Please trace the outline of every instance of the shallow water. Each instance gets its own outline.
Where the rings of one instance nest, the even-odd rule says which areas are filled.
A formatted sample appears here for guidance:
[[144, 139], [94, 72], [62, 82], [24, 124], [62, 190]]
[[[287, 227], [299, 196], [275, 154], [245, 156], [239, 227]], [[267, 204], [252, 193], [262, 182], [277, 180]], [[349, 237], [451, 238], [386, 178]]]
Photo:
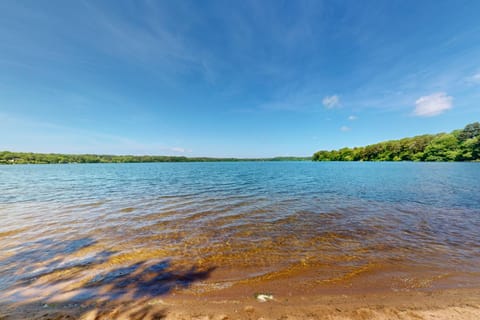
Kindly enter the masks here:
[[0, 298], [18, 300], [40, 297], [78, 299], [94, 295], [109, 299], [120, 296], [159, 295], [190, 288], [199, 292], [220, 290], [238, 285], [272, 286], [276, 283], [289, 284], [302, 290], [362, 286], [374, 283], [392, 290], [445, 287], [478, 286], [480, 282], [480, 163], [408, 163], [221, 162], [209, 163], [85, 164], [0, 166], [0, 273]]

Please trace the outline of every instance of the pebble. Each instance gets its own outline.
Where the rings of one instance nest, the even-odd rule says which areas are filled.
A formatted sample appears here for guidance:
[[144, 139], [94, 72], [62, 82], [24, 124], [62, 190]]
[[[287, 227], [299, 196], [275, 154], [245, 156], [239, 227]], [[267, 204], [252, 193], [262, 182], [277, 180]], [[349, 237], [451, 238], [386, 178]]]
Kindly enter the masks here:
[[252, 306], [246, 306], [244, 309], [245, 312], [250, 313], [254, 312], [254, 307]]

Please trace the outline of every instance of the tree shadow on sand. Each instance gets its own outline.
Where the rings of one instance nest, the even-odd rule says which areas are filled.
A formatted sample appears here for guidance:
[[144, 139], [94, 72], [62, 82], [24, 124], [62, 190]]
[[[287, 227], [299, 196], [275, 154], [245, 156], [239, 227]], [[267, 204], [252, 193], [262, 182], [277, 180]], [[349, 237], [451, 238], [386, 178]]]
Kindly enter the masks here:
[[215, 268], [199, 269], [194, 266], [184, 267], [174, 266], [170, 259], [145, 260], [113, 267], [109, 260], [117, 254], [113, 251], [99, 251], [95, 249], [96, 242], [90, 237], [65, 241], [56, 241], [49, 239], [24, 244], [14, 253], [0, 261], [0, 319], [19, 319], [23, 318], [52, 319], [74, 319], [78, 318], [93, 319], [121, 318], [128, 319], [162, 319], [165, 315], [164, 305], [155, 303], [155, 299], [168, 294], [177, 289], [187, 288], [195, 282], [207, 279]]

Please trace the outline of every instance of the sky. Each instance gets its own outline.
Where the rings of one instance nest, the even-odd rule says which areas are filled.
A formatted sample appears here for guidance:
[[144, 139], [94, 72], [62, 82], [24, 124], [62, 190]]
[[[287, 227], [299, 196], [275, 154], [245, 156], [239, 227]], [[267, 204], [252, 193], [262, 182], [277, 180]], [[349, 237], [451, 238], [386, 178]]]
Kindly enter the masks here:
[[0, 150], [37, 152], [166, 155], [232, 157], [309, 156], [318, 151], [358, 146], [425, 133], [450, 132], [480, 119], [480, 1], [395, 1], [283, 1], [279, 0], [205, 1], [111, 1], [0, 0]]

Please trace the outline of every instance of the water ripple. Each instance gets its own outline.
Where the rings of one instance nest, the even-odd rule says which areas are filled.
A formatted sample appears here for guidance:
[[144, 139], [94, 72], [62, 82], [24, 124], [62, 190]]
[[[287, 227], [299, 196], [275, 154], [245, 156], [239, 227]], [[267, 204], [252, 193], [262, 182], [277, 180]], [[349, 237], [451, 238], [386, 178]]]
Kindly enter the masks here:
[[212, 274], [216, 283], [238, 284], [247, 282], [272, 281], [301, 275], [305, 285], [327, 286], [342, 281], [348, 282], [365, 275], [382, 274], [392, 280], [392, 274], [412, 274], [421, 270], [427, 275], [429, 286], [437, 275], [469, 276], [470, 283], [478, 283], [480, 242], [480, 166], [476, 164], [362, 163], [315, 163], [293, 162], [247, 163], [211, 163], [17, 166], [1, 167], [0, 196], [0, 288], [6, 289], [20, 282], [25, 286], [59, 277], [66, 280], [74, 275], [88, 282], [112, 269], [166, 258], [171, 266], [196, 266], [216, 269]]

